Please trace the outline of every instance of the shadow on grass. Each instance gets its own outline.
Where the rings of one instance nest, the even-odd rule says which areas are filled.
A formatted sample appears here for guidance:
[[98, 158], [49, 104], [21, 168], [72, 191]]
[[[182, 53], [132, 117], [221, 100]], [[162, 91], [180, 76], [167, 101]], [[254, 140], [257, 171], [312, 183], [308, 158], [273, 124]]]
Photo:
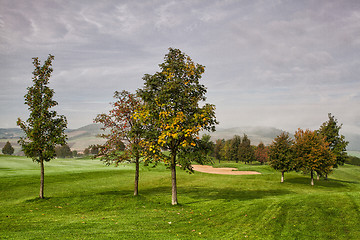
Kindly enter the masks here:
[[[261, 199], [269, 197], [284, 195], [293, 193], [291, 191], [279, 189], [259, 190], [245, 190], [230, 188], [220, 188], [222, 189], [217, 188], [199, 187], [193, 187], [195, 188], [179, 189], [179, 193], [190, 197], [194, 199], [201, 199], [200, 202], [204, 200], [224, 200], [228, 201], [235, 200], [244, 201], [256, 199]], [[194, 201], [197, 202], [199, 201]]]
[[[293, 192], [286, 190], [277, 189], [265, 190], [240, 190], [232, 188], [221, 188], [199, 187], [186, 188], [178, 187], [178, 196], [184, 195], [193, 199], [192, 203], [196, 202], [200, 202], [204, 200], [228, 200], [226, 201], [237, 200], [244, 201], [254, 199], [258, 199], [282, 195], [290, 194]], [[157, 187], [155, 188], [150, 188], [144, 189], [139, 191], [139, 199], [142, 199], [147, 196], [151, 198], [155, 197], [155, 195], [164, 196], [171, 196], [171, 187]], [[132, 192], [127, 190], [120, 191], [110, 191], [98, 193], [100, 195], [109, 195], [124, 196], [128, 197], [132, 196]]]
[[45, 197], [41, 199], [42, 198], [37, 197], [35, 198], [29, 199], [24, 202], [28, 203], [32, 203], [43, 202], [48, 201], [52, 198], [50, 197]]
[[[318, 179], [314, 178], [314, 185], [317, 186], [332, 188], [341, 188], [346, 187], [346, 184], [352, 183], [350, 184], [355, 184], [358, 182], [349, 181], [345, 181], [341, 180], [333, 179], [330, 178], [326, 180], [324, 179], [316, 180]], [[305, 177], [298, 177], [286, 179], [284, 181], [292, 184], [309, 185], [310, 185], [311, 181], [311, 178], [309, 177], [303, 176]]]

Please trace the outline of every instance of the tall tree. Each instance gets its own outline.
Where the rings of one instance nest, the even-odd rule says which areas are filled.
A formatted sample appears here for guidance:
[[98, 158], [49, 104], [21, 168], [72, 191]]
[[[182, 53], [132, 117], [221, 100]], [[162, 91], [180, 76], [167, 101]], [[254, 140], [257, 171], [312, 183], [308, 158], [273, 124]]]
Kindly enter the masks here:
[[134, 114], [139, 110], [142, 104], [140, 98], [135, 94], [125, 91], [120, 92], [115, 92], [114, 97], [117, 100], [112, 104], [112, 108], [108, 114], [99, 114], [94, 121], [103, 125], [102, 130], [107, 131], [100, 136], [108, 140], [102, 145], [100, 145], [97, 155], [100, 159], [108, 164], [115, 163], [116, 167], [120, 162], [134, 160], [136, 168], [135, 169], [134, 196], [138, 195], [139, 172], [139, 168], [141, 153], [141, 149], [140, 144], [142, 132], [142, 127], [139, 121], [134, 118]]
[[33, 64], [35, 68], [33, 72], [33, 86], [27, 88], [28, 92], [25, 96], [25, 104], [27, 104], [30, 114], [28, 119], [24, 123], [19, 117], [16, 124], [24, 131], [26, 136], [20, 138], [19, 142], [26, 156], [32, 158], [32, 160], [39, 163], [41, 169], [40, 190], [39, 197], [44, 199], [44, 162], [48, 162], [55, 157], [55, 149], [56, 145], [64, 145], [66, 142], [66, 136], [64, 132], [67, 126], [66, 116], [58, 115], [55, 110], [49, 110], [59, 104], [54, 100], [53, 101], [54, 90], [48, 87], [50, 77], [53, 71], [52, 62], [54, 60], [54, 56], [50, 55], [42, 66], [38, 58], [33, 58]]
[[240, 160], [246, 163], [249, 163], [253, 161], [255, 157], [255, 153], [254, 150], [251, 145], [251, 141], [246, 134], [244, 134], [243, 138], [242, 138], [238, 153], [240, 157]]
[[8, 155], [12, 155], [14, 153], [14, 149], [9, 141], [8, 140], [2, 149], [2, 153]]
[[268, 161], [268, 150], [262, 142], [261, 141], [257, 147], [256, 146], [255, 153], [255, 159], [262, 164], [263, 164]]
[[231, 159], [230, 149], [231, 147], [231, 139], [227, 139], [229, 140], [224, 141], [224, 143], [221, 150], [220, 149], [220, 153], [221, 159], [228, 161], [232, 160]]
[[345, 141], [345, 137], [339, 133], [342, 127], [342, 124], [338, 125], [338, 121], [330, 113], [328, 114], [329, 120], [323, 123], [318, 131], [321, 136], [325, 137], [325, 141], [329, 143], [329, 149], [335, 154], [336, 158], [336, 163], [334, 164], [334, 168], [336, 168], [341, 165], [343, 165], [347, 157], [346, 148], [349, 142]]
[[213, 155], [214, 151], [214, 144], [211, 140], [211, 136], [208, 134], [204, 134], [198, 142], [199, 150], [200, 153], [204, 156], [205, 156], [209, 157]]
[[230, 158], [232, 161], [236, 161], [237, 164], [240, 159], [239, 151], [241, 144], [241, 137], [237, 135], [236, 135], [231, 139], [230, 152]]
[[[166, 55], [163, 63], [159, 65], [161, 71], [151, 75], [145, 75], [143, 79], [145, 81], [143, 89], [139, 89], [139, 94], [143, 100], [145, 105], [141, 112], [137, 116], [147, 127], [147, 133], [143, 143], [147, 153], [147, 158], [151, 158], [157, 160], [163, 159], [169, 166], [171, 171], [172, 187], [172, 205], [178, 204], [177, 195], [176, 166], [178, 164], [184, 168], [189, 169], [191, 165], [191, 160], [184, 160], [179, 163], [177, 157], [181, 152], [188, 151], [190, 147], [196, 152], [196, 141], [201, 130], [205, 130], [214, 131], [216, 122], [215, 115], [215, 106], [210, 104], [199, 105], [199, 103], [205, 101], [206, 87], [199, 82], [205, 69], [202, 65], [194, 63], [191, 58], [183, 53], [178, 49], [170, 48]], [[163, 149], [168, 150], [171, 155], [166, 155], [161, 150]]]
[[284, 173], [287, 172], [294, 170], [293, 154], [292, 150], [293, 142], [290, 138], [288, 134], [283, 132], [278, 136], [277, 136], [269, 147], [269, 162], [270, 166], [276, 170], [281, 171], [281, 182], [284, 182]]
[[315, 185], [313, 180], [315, 172], [321, 175], [325, 175], [330, 173], [336, 161], [336, 156], [330, 151], [329, 147], [329, 143], [324, 140], [324, 138], [315, 131], [305, 130], [299, 129], [295, 134], [294, 154], [296, 161], [297, 168], [305, 173], [311, 173], [311, 185]]
[[214, 156], [217, 160], [218, 158], [219, 164], [222, 159], [221, 152], [221, 151], [223, 148], [225, 144], [225, 140], [223, 139], [217, 139], [215, 143], [214, 150]]

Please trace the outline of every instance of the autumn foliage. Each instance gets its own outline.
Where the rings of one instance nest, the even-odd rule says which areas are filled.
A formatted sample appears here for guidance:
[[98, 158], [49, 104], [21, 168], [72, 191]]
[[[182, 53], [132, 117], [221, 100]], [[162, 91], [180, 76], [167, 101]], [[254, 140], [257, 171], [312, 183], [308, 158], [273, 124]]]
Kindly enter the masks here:
[[[144, 125], [146, 129], [146, 135], [142, 142], [142, 147], [146, 153], [144, 159], [151, 159], [155, 161], [163, 161], [170, 167], [172, 174], [172, 204], [177, 204], [176, 169], [176, 165], [178, 164], [185, 169], [191, 170], [191, 159], [182, 158], [181, 162], [177, 157], [188, 155], [185, 153], [196, 151], [197, 141], [199, 132], [203, 130], [213, 130], [216, 123], [215, 114], [215, 106], [211, 104], [203, 104], [201, 107], [199, 103], [205, 101], [206, 87], [199, 82], [205, 70], [204, 66], [194, 63], [191, 58], [183, 53], [179, 50], [170, 48], [168, 54], [166, 55], [163, 63], [159, 65], [160, 71], [152, 75], [148, 74], [144, 76], [144, 87], [139, 90], [139, 94], [144, 102], [144, 106], [136, 115], [136, 119], [140, 120]], [[163, 150], [168, 150], [170, 154], [164, 154]]]
[[121, 162], [133, 160], [136, 164], [135, 179], [135, 184], [134, 195], [138, 195], [139, 165], [141, 154], [140, 141], [141, 143], [142, 125], [134, 117], [135, 113], [139, 110], [142, 105], [139, 97], [135, 94], [130, 93], [126, 91], [115, 92], [114, 97], [117, 100], [112, 104], [112, 108], [108, 114], [99, 114], [94, 121], [103, 125], [104, 133], [100, 135], [108, 141], [99, 147], [99, 151], [97, 155], [100, 159], [108, 164], [115, 163], [116, 165]]
[[295, 138], [294, 151], [296, 167], [297, 169], [302, 171], [305, 173], [311, 173], [311, 185], [314, 185], [313, 178], [315, 172], [322, 176], [330, 173], [336, 162], [336, 156], [330, 151], [329, 147], [329, 143], [325, 141], [325, 139], [315, 131], [298, 129], [295, 133]]

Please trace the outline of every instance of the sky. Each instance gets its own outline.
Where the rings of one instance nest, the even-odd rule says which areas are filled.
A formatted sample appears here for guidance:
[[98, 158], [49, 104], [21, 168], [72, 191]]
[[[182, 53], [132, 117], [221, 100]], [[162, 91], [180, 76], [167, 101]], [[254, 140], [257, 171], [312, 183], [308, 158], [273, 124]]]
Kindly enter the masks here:
[[158, 0], [141, 1], [103, 0], [50, 1], [36, 0], [0, 0], [0, 128], [16, 127], [17, 118], [27, 119], [29, 113], [24, 102], [27, 87], [32, 85], [32, 57], [38, 57], [43, 64], [49, 54], [54, 55], [53, 74], [50, 79], [50, 86], [55, 92], [54, 98], [59, 104], [55, 109], [58, 113], [67, 117], [68, 127], [73, 129], [92, 123], [97, 114], [108, 112], [114, 91], [127, 90], [133, 92], [143, 87], [143, 74], [154, 74], [159, 68], [169, 47], [177, 48], [191, 57], [193, 61], [206, 67], [201, 83], [207, 87], [207, 102], [216, 105], [216, 115], [220, 128], [248, 126], [264, 126], [275, 127], [292, 133], [299, 128], [317, 130], [322, 123], [328, 120], [328, 113], [332, 113], [343, 126], [343, 131], [360, 134], [360, 80], [360, 1], [356, 0], [271, 1], [255, 0], [202, 0], [180, 1]]

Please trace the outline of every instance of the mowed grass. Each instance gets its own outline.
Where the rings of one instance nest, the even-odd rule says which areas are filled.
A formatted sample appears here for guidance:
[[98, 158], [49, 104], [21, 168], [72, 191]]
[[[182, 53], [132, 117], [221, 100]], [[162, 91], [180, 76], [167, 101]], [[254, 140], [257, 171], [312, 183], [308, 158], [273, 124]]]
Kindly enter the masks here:
[[230, 163], [215, 164], [215, 167], [237, 167], [241, 170], [261, 171], [262, 175], [235, 176], [200, 173], [190, 174], [178, 169], [178, 206], [171, 206], [171, 187], [170, 172], [162, 164], [155, 168], [142, 166], [140, 174], [140, 196], [134, 198], [133, 191], [134, 165], [126, 164], [117, 167], [104, 165], [96, 160], [55, 159], [45, 165], [45, 200], [38, 199], [40, 171], [38, 165], [25, 157], [0, 156], [0, 239], [360, 239], [360, 167], [347, 165], [339, 168], [330, 176], [328, 181], [322, 180], [315, 182], [315, 186], [310, 186], [310, 177], [299, 173], [285, 174], [285, 183], [280, 184], [280, 173], [274, 171], [266, 165], [249, 165]]

